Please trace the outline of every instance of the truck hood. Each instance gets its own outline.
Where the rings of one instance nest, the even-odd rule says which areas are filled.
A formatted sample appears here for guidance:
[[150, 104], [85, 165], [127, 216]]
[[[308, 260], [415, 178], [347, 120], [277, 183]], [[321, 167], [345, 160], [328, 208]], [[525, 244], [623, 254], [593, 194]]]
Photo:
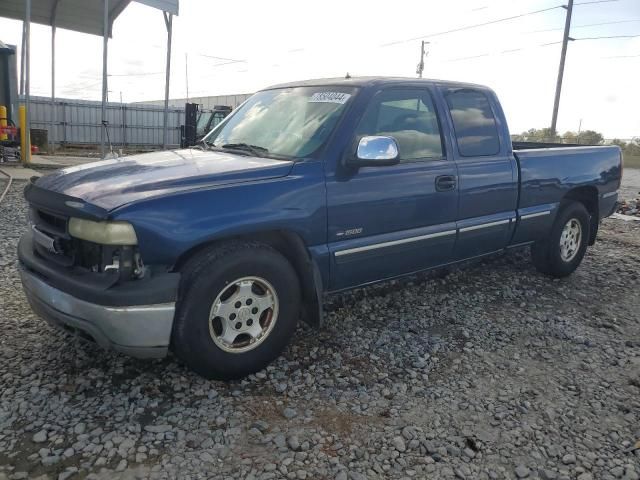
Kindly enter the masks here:
[[205, 151], [198, 149], [184, 149], [182, 150], [155, 152], [96, 162], [63, 169], [38, 179], [36, 183], [37, 187], [79, 199], [108, 211], [132, 202], [191, 189], [201, 188], [287, 176], [294, 162], [241, 155], [217, 151]]

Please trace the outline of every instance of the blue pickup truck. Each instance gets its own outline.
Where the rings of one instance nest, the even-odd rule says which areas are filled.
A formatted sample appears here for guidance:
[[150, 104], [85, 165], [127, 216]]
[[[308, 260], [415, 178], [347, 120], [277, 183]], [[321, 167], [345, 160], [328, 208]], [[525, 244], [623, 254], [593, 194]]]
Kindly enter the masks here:
[[395, 78], [349, 78], [306, 81], [276, 86], [256, 93], [232, 113], [194, 148], [145, 154], [68, 168], [31, 181], [24, 190], [29, 205], [30, 227], [18, 244], [22, 283], [33, 310], [50, 322], [106, 347], [138, 357], [162, 357], [170, 349], [197, 373], [209, 378], [234, 379], [262, 369], [286, 347], [300, 318], [313, 326], [321, 326], [323, 295], [528, 245], [537, 270], [554, 277], [567, 276], [578, 267], [588, 246], [595, 242], [600, 220], [614, 212], [622, 174], [621, 151], [615, 146], [520, 145], [512, 143], [503, 111], [493, 90], [474, 84]]

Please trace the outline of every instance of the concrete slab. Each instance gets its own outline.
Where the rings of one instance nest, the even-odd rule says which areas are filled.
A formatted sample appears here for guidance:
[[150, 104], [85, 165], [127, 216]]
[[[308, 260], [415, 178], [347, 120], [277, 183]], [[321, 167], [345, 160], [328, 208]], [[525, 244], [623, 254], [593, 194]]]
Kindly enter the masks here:
[[59, 156], [47, 155], [33, 155], [31, 161], [32, 165], [48, 168], [63, 168], [63, 167], [79, 165], [92, 162], [99, 161], [99, 158], [87, 157]]
[[[5, 166], [0, 163], [0, 170], [1, 170], [12, 176], [13, 180], [28, 180], [34, 176], [41, 176], [42, 174], [32, 169], [19, 166]], [[6, 177], [0, 175], [0, 179], [5, 179]]]

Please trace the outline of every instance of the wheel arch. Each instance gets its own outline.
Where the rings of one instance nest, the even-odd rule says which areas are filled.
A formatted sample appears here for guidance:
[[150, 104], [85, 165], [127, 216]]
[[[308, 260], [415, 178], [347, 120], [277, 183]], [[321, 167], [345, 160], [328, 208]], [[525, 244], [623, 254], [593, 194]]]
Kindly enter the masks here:
[[583, 204], [587, 210], [590, 216], [590, 220], [589, 245], [593, 245], [596, 239], [599, 225], [599, 204], [598, 199], [599, 197], [597, 187], [590, 185], [585, 186], [581, 186], [570, 189], [564, 196], [562, 200], [571, 200], [579, 202]]
[[256, 241], [268, 245], [280, 253], [290, 262], [299, 278], [302, 295], [302, 320], [312, 327], [321, 327], [323, 318], [322, 297], [324, 290], [322, 276], [316, 263], [311, 256], [302, 237], [297, 233], [286, 230], [268, 230], [258, 232], [218, 238], [198, 244], [180, 255], [173, 266], [172, 271], [180, 271], [189, 260], [204, 250], [215, 246], [219, 244], [236, 241]]

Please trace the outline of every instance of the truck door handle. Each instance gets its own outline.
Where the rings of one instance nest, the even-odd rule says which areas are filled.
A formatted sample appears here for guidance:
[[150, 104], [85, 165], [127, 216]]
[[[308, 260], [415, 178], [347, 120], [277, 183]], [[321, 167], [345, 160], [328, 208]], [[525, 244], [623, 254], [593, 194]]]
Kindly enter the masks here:
[[448, 191], [456, 189], [456, 177], [452, 175], [445, 175], [436, 177], [435, 181], [436, 191]]

